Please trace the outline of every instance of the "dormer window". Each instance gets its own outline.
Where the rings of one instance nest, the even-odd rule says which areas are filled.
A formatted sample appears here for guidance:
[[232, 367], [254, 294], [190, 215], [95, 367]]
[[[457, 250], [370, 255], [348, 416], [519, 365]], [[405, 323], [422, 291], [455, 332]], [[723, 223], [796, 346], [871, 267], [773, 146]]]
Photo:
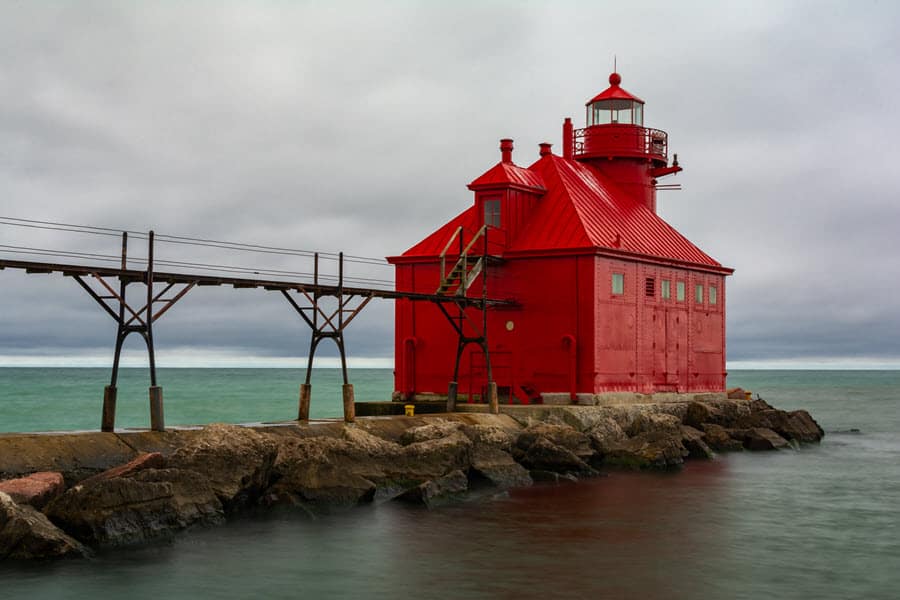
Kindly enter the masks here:
[[490, 199], [485, 199], [483, 203], [484, 211], [484, 225], [497, 228], [501, 228], [501, 200], [498, 198], [492, 198]]
[[587, 126], [614, 124], [622, 124], [643, 126], [643, 103], [629, 99], [614, 98], [595, 101], [588, 106], [587, 121]]

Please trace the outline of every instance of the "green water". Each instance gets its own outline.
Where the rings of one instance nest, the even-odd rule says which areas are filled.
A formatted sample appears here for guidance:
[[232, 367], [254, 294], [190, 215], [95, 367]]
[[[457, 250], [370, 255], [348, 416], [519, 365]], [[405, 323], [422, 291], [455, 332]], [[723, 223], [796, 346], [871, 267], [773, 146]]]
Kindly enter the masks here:
[[[0, 565], [0, 597], [69, 598], [373, 598], [526, 598], [755, 599], [760, 598], [895, 599], [900, 591], [900, 372], [837, 372], [733, 371], [728, 383], [751, 389], [781, 408], [808, 408], [829, 433], [822, 444], [788, 452], [727, 454], [711, 462], [691, 462], [679, 473], [612, 473], [605, 477], [565, 486], [541, 485], [432, 511], [389, 502], [314, 521], [289, 512], [245, 517], [219, 528], [187, 532], [169, 543], [102, 554], [94, 560], [35, 565]], [[284, 372], [288, 401], [276, 394], [253, 405], [255, 410], [294, 411], [292, 376]], [[218, 389], [204, 378], [220, 378], [220, 373], [199, 371], [186, 378], [195, 389]], [[1, 392], [0, 415], [4, 422], [26, 422], [10, 411], [10, 397]], [[227, 401], [220, 398], [185, 418], [216, 414]], [[237, 420], [263, 420], [258, 414], [246, 415], [233, 407]], [[89, 403], [99, 413], [95, 390], [87, 384]], [[45, 409], [60, 411], [65, 404], [46, 402]], [[390, 371], [374, 373], [390, 386]], [[176, 388], [174, 372], [163, 384]], [[265, 369], [258, 376], [268, 381], [271, 372]]]
[[[189, 425], [215, 422], [244, 423], [282, 421], [296, 418], [300, 383], [305, 379], [305, 369], [158, 369], [158, 384], [163, 387], [165, 417], [167, 425]], [[12, 432], [99, 429], [103, 389], [109, 382], [110, 370], [100, 368], [0, 368], [0, 432]], [[148, 369], [130, 368], [121, 370], [117, 387], [116, 427], [149, 427]], [[342, 378], [340, 369], [315, 369], [312, 378], [312, 396], [310, 414], [311, 418], [336, 418], [342, 416]], [[392, 371], [387, 369], [357, 369], [348, 371], [357, 401], [390, 400], [393, 387]]]

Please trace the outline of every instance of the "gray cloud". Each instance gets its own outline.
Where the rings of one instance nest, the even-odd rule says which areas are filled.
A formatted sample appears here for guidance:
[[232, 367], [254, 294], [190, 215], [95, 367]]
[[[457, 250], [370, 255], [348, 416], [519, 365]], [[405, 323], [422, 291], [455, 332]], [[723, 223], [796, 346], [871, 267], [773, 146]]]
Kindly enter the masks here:
[[[891, 3], [638, 3], [598, 6], [581, 3], [505, 2], [436, 6], [431, 3], [222, 3], [158, 4], [5, 2], [0, 30], [0, 215], [107, 226], [373, 256], [398, 254], [472, 202], [465, 185], [496, 162], [499, 137], [516, 138], [515, 161], [527, 165], [535, 158], [538, 141], [559, 142], [562, 117], [581, 121], [584, 101], [605, 87], [614, 52], [627, 89], [647, 100], [647, 124], [665, 129], [686, 170], [677, 176], [685, 191], [660, 194], [660, 214], [709, 253], [738, 271], [728, 284], [729, 356], [736, 360], [864, 356], [900, 362], [897, 298], [900, 170], [894, 167], [893, 145], [900, 133], [895, 101], [900, 91], [900, 45], [893, 30], [900, 10]], [[201, 289], [192, 293], [157, 325], [160, 354], [186, 348], [270, 357], [302, 355], [309, 336], [280, 296], [258, 292]], [[0, 356], [111, 351], [112, 324], [70, 280], [0, 272]], [[392, 351], [391, 305], [385, 302], [367, 310], [349, 332], [352, 355], [388, 357]], [[115, 253], [118, 240], [0, 227], [0, 243]], [[239, 256], [173, 246], [159, 249], [167, 257], [306, 271], [310, 265], [295, 257]]]

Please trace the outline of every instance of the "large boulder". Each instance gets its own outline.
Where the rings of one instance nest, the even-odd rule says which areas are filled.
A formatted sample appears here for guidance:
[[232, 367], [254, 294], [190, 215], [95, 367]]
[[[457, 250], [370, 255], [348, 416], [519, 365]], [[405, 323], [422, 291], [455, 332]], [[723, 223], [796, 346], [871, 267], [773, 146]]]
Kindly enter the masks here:
[[538, 436], [526, 449], [522, 448], [522, 439], [520, 435], [514, 455], [517, 461], [534, 473], [542, 471], [557, 473], [588, 475], [596, 475], [597, 473], [591, 466], [568, 448], [556, 444], [543, 436]]
[[611, 417], [606, 417], [597, 421], [591, 429], [587, 433], [595, 450], [601, 457], [610, 451], [611, 449], [627, 439], [627, 435], [617, 421]]
[[0, 491], [0, 560], [5, 559], [27, 560], [84, 557], [91, 553], [86, 547], [53, 524], [45, 515], [28, 505], [19, 505], [6, 493]]
[[514, 434], [504, 429], [498, 427], [481, 425], [466, 425], [460, 430], [472, 442], [470, 476], [474, 483], [485, 482], [493, 486], [503, 489], [518, 487], [524, 487], [532, 485], [533, 481], [527, 470], [515, 461], [510, 453], [516, 438]]
[[273, 467], [278, 451], [278, 444], [269, 436], [246, 427], [224, 424], [213, 424], [204, 428], [201, 433], [169, 457], [168, 465], [173, 468], [196, 471], [204, 474], [227, 512], [231, 512], [254, 502], [269, 485]]
[[39, 509], [51, 500], [65, 491], [65, 482], [62, 474], [58, 472], [39, 472], [20, 478], [0, 481], [0, 492], [8, 494], [17, 504], [27, 504]]
[[589, 461], [595, 453], [590, 437], [568, 425], [539, 422], [530, 425], [518, 435], [515, 444], [516, 448], [526, 453], [538, 440], [543, 439], [558, 447], [566, 450], [577, 457], [582, 461]]
[[282, 443], [274, 469], [276, 482], [270, 490], [267, 501], [294, 503], [314, 512], [345, 508], [375, 499], [391, 499], [427, 481], [437, 479], [455, 470], [468, 471], [471, 464], [472, 441], [457, 428], [447, 429], [450, 434], [440, 438], [430, 434], [408, 438], [409, 444], [404, 446], [382, 439], [354, 426], [346, 426], [341, 438], [314, 438], [287, 440]]
[[283, 440], [274, 467], [274, 477], [276, 481], [267, 492], [264, 501], [269, 504], [288, 504], [301, 507], [315, 513], [344, 509], [373, 500], [376, 488], [375, 483], [359, 474], [362, 463], [370, 460], [370, 452], [363, 447], [353, 444], [349, 440], [326, 437]]
[[785, 439], [805, 443], [819, 442], [824, 437], [824, 432], [814, 419], [804, 409], [791, 412], [775, 409], [768, 409], [758, 404], [758, 408], [740, 420], [740, 426], [744, 428], [764, 428], [772, 430]]
[[498, 488], [505, 489], [530, 486], [534, 482], [528, 470], [516, 462], [508, 452], [489, 446], [476, 446], [472, 454], [472, 464], [470, 472], [472, 473], [473, 479], [485, 481]]
[[208, 480], [199, 472], [176, 469], [148, 469], [130, 476], [100, 480], [85, 486], [77, 485], [50, 503], [44, 510], [50, 519], [78, 539], [93, 546], [120, 546], [140, 543], [153, 539], [170, 536], [176, 532], [198, 524], [217, 524], [225, 521], [222, 506]]
[[460, 431], [472, 441], [474, 449], [487, 446], [504, 451], [509, 452], [516, 440], [517, 435], [506, 429], [494, 426], [477, 424], [475, 425], [464, 425]]
[[365, 456], [366, 460], [357, 460], [352, 470], [376, 482], [398, 479], [415, 480], [419, 483], [442, 476], [454, 470], [467, 470], [471, 462], [471, 451], [474, 444], [461, 430], [460, 426], [447, 426], [437, 423], [411, 429], [406, 439], [407, 445], [402, 445], [387, 441], [352, 425], [344, 428], [342, 438], [347, 444], [345, 451], [356, 457]]
[[760, 427], [755, 427], [740, 431], [743, 441], [744, 448], [755, 451], [776, 450], [791, 447], [791, 444], [777, 433], [768, 428]]
[[743, 436], [739, 435], [734, 436], [730, 435], [733, 430], [726, 429], [720, 425], [709, 423], [705, 423], [702, 427], [704, 434], [704, 440], [711, 449], [715, 451], [740, 451], [744, 449], [743, 442]]
[[637, 415], [626, 430], [628, 436], [633, 437], [645, 434], [652, 434], [675, 435], [679, 433], [682, 422], [680, 418], [670, 414], [654, 412], [645, 412]]
[[697, 402], [691, 402], [688, 406], [683, 420], [683, 424], [699, 430], [703, 428], [703, 425], [709, 423], [721, 425], [726, 420], [725, 416], [721, 410], [705, 403]]
[[460, 499], [466, 492], [468, 488], [468, 478], [461, 470], [455, 470], [439, 478], [427, 481], [405, 492], [399, 498], [405, 501], [423, 504], [429, 508], [434, 508]]
[[714, 458], [714, 454], [710, 447], [705, 443], [705, 434], [701, 431], [686, 425], [681, 425], [681, 432], [682, 438], [681, 440], [682, 444], [689, 453], [690, 458], [710, 459]]
[[408, 445], [414, 443], [433, 440], [443, 438], [449, 436], [463, 428], [463, 424], [456, 421], [447, 421], [442, 419], [438, 419], [431, 423], [411, 428], [407, 430], [401, 435], [400, 442], [401, 445]]
[[746, 401], [734, 400], [728, 400], [722, 401], [718, 400], [716, 401], [709, 401], [706, 403], [718, 411], [719, 419], [715, 422], [725, 427], [735, 427], [739, 421], [751, 412], [751, 403]]
[[156, 452], [152, 453], [142, 453], [127, 463], [112, 468], [81, 481], [79, 485], [89, 485], [98, 481], [131, 475], [143, 470], [150, 469], [160, 469], [165, 468], [166, 464], [165, 459], [161, 453]]
[[635, 469], [660, 469], [681, 466], [685, 457], [690, 454], [682, 443], [682, 434], [680, 429], [673, 431], [659, 430], [642, 433], [612, 446], [604, 456], [604, 465]]

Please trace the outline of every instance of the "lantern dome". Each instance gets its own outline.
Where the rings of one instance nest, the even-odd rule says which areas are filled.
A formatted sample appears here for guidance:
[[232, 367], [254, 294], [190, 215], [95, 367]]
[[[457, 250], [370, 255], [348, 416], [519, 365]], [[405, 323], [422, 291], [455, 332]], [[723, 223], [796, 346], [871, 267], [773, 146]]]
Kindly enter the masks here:
[[614, 71], [609, 77], [610, 86], [586, 103], [586, 123], [588, 127], [595, 125], [619, 124], [643, 126], [643, 109], [644, 101], [630, 93], [620, 86], [622, 77]]

